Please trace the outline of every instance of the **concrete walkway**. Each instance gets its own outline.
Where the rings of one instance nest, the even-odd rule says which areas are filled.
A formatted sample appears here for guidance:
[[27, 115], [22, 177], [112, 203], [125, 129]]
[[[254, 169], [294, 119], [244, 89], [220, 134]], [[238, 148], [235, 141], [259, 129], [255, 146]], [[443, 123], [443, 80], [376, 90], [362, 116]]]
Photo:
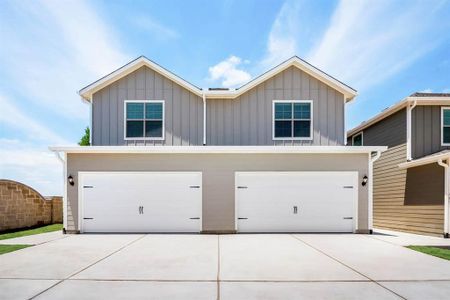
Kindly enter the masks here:
[[37, 245], [64, 238], [68, 236], [67, 235], [63, 235], [62, 231], [53, 231], [55, 232], [51, 232], [45, 233], [32, 235], [14, 238], [2, 240], [0, 240], [0, 244], [18, 244], [33, 245]]
[[450, 262], [407, 249], [396, 243], [379, 239], [377, 235], [329, 234], [191, 235], [147, 235], [141, 234], [119, 235], [70, 235], [35, 246], [0, 256], [0, 299], [231, 299], [446, 299], [450, 293]]

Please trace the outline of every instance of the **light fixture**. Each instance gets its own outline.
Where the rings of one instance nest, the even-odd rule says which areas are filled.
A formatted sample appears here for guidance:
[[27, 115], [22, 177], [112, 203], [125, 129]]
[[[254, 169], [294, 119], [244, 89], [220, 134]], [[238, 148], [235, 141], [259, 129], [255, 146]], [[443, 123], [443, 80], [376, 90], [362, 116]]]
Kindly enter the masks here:
[[366, 175], [363, 177], [362, 184], [361, 182], [362, 186], [365, 186], [366, 185], [368, 181], [368, 177]]
[[68, 177], [68, 181], [71, 186], [75, 185], [74, 184], [74, 180], [72, 175], [69, 175]]

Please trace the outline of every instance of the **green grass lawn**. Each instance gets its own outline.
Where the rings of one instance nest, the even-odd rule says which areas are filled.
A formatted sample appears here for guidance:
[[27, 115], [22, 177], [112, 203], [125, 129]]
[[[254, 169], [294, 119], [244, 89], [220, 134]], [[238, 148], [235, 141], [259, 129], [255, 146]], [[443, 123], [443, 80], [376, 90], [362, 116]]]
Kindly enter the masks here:
[[11, 252], [25, 248], [32, 246], [33, 245], [0, 245], [0, 255], [10, 252]]
[[435, 256], [443, 259], [450, 260], [450, 250], [448, 249], [439, 248], [430, 246], [408, 246], [407, 248], [417, 251], [427, 254]]
[[19, 231], [15, 232], [0, 234], [0, 240], [8, 239], [13, 238], [27, 236], [37, 234], [50, 232], [55, 231], [62, 230], [62, 224], [51, 224], [53, 225], [49, 225], [37, 228], [24, 230]]

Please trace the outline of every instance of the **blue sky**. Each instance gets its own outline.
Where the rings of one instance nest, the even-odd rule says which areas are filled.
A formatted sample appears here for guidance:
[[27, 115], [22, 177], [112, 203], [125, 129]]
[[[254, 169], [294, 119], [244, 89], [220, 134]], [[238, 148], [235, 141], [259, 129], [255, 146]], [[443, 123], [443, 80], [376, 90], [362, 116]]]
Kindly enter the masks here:
[[18, 180], [30, 185], [46, 195], [62, 193], [62, 166], [47, 149], [48, 145], [76, 143], [89, 123], [88, 106], [82, 102], [76, 92], [84, 86], [140, 55], [144, 55], [200, 87], [238, 86], [293, 55], [301, 57], [358, 90], [360, 96], [347, 107], [347, 129], [354, 126], [415, 91], [450, 92], [450, 1], [390, 1], [386, 0], [358, 1], [354, 0], [328, 1], [186, 1], [81, 1], [0, 1], [0, 8], [0, 156], [0, 177]]

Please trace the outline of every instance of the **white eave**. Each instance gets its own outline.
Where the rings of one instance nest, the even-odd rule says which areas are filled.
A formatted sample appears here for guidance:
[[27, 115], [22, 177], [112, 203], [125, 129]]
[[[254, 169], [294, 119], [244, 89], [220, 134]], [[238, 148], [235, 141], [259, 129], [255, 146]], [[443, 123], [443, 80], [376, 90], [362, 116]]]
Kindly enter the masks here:
[[432, 163], [436, 163], [440, 161], [441, 160], [450, 160], [450, 151], [446, 150], [439, 153], [432, 154], [421, 158], [405, 162], [398, 165], [400, 169], [406, 169], [419, 166], [426, 165]]
[[234, 99], [265, 81], [290, 67], [294, 66], [313, 77], [335, 89], [343, 94], [347, 102], [352, 100], [357, 94], [357, 91], [296, 56], [289, 59], [258, 77], [250, 81], [239, 88], [227, 90], [203, 90], [178, 76], [145, 57], [143, 55], [106, 76], [85, 87], [78, 92], [84, 100], [91, 101], [94, 93], [114, 82], [138, 69], [143, 66], [146, 66], [157, 72], [180, 85], [199, 96], [205, 95], [207, 99]]
[[236, 153], [273, 154], [294, 154], [298, 153], [311, 154], [322, 154], [351, 153], [349, 154], [380, 152], [387, 150], [387, 147], [381, 146], [53, 146], [48, 148], [53, 152], [76, 153], [132, 153], [155, 154], [171, 153], [174, 154], [201, 154], [205, 153], [230, 154]]
[[388, 108], [384, 110], [375, 116], [368, 120], [355, 127], [347, 132], [347, 136], [351, 136], [378, 122], [395, 113], [406, 107], [408, 103], [415, 101], [417, 105], [450, 105], [450, 97], [444, 97], [440, 96], [432, 97], [413, 97], [409, 96], [411, 97], [407, 97]]

